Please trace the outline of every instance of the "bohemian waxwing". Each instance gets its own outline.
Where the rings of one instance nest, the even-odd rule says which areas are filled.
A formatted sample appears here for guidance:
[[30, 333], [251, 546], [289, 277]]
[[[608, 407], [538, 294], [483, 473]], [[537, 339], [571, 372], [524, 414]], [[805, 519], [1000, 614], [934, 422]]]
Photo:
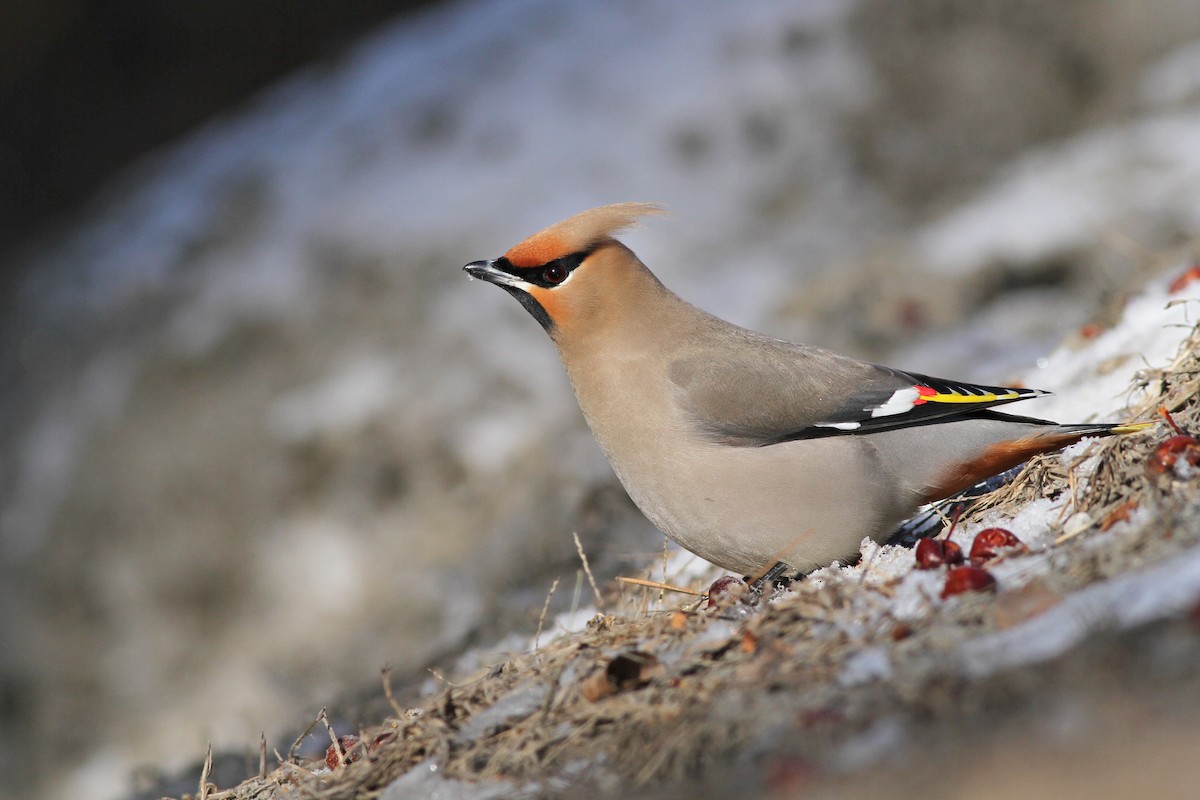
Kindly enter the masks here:
[[693, 306], [669, 291], [614, 234], [663, 209], [655, 204], [627, 203], [597, 207], [566, 219], [526, 239], [499, 258], [466, 264], [467, 273], [506, 289], [545, 327], [556, 346], [587, 422], [632, 500], [661, 531], [686, 549], [728, 570], [755, 577], [781, 564], [802, 573], [855, 554], [863, 537], [884, 540], [922, 504], [942, 499], [1041, 453], [1061, 448], [1088, 436], [1130, 432], [1146, 425], [1065, 424], [997, 413], [990, 407], [1047, 394], [1038, 390], [972, 385], [869, 364], [817, 347], [778, 340], [732, 325]]

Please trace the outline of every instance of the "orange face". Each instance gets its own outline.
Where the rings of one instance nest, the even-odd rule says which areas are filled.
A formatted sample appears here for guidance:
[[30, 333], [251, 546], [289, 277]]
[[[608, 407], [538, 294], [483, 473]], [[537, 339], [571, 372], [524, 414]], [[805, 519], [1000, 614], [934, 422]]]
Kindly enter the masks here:
[[560, 326], [568, 322], [568, 303], [565, 296], [552, 289], [546, 289], [534, 286], [527, 291], [555, 324]]
[[597, 308], [603, 304], [589, 300], [589, 295], [600, 291], [604, 282], [599, 276], [574, 274], [593, 254], [611, 245], [620, 247], [611, 236], [619, 230], [633, 225], [639, 216], [663, 212], [653, 204], [625, 203], [596, 208], [575, 215], [533, 235], [511, 248], [501, 258], [468, 264], [465, 268], [470, 274], [501, 286], [514, 295], [531, 314], [551, 333], [569, 323], [587, 324], [578, 318], [580, 309]]
[[531, 269], [541, 267], [572, 252], [571, 243], [560, 236], [551, 228], [536, 234], [511, 248], [503, 255], [513, 266], [524, 269]]

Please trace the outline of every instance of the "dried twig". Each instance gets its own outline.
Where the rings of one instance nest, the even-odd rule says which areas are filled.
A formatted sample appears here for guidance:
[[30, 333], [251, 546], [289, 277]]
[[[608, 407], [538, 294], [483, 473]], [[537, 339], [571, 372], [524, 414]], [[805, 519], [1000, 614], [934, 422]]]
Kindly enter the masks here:
[[405, 719], [405, 711], [400, 705], [394, 696], [391, 681], [391, 670], [390, 666], [385, 666], [381, 671], [381, 678], [385, 697], [396, 714], [398, 719]]
[[661, 582], [636, 578], [619, 576], [615, 579], [620, 582], [668, 591], [676, 592], [696, 596], [704, 596], [704, 592], [685, 588]]
[[[296, 739], [288, 750], [286, 761], [284, 763], [293, 764], [295, 757], [303, 739], [307, 737], [321, 720], [321, 716], [319, 714], [300, 735]], [[324, 714], [324, 709], [322, 709], [320, 714]]]
[[343, 766], [345, 757], [338, 738], [329, 720], [326, 707], [322, 707], [317, 718], [324, 724], [336, 755], [336, 766], [339, 767]]
[[596, 582], [592, 573], [586, 556], [577, 533], [573, 532], [572, 534], [584, 571], [593, 591], [596, 602], [597, 608], [603, 610], [604, 606], [603, 600], [597, 586]]
[[458, 684], [451, 682], [439, 669], [430, 667], [427, 671], [438, 681], [445, 684], [450, 688], [457, 689], [463, 687]]
[[540, 714], [543, 719], [547, 717], [553, 705], [557, 692], [559, 681], [563, 672], [567, 666], [567, 662], [564, 662], [555, 669], [548, 682], [548, 686], [540, 707]]
[[208, 800], [209, 794], [209, 777], [211, 772], [213, 760], [212, 747], [210, 742], [207, 748], [205, 760], [200, 778], [198, 795], [200, 800]]
[[539, 619], [537, 630], [535, 636], [534, 649], [536, 653], [540, 648], [540, 638], [550, 602], [559, 583], [559, 578], [555, 578], [546, 597]]
[[[662, 556], [663, 584], [667, 583], [668, 574], [667, 576], [669, 559], [668, 538], [664, 536], [663, 539]], [[660, 591], [659, 603], [662, 603], [664, 599], [664, 595], [663, 591]]]

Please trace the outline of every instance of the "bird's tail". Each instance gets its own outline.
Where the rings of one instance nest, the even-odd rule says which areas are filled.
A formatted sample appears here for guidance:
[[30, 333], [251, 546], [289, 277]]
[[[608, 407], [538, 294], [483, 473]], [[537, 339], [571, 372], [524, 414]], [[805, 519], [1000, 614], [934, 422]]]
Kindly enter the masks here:
[[1089, 424], [1068, 424], [1058, 426], [1065, 433], [1069, 432], [1080, 438], [1091, 436], [1122, 435], [1139, 432], [1154, 426], [1156, 422], [1150, 421], [1147, 422], [1107, 423]]
[[1030, 447], [1012, 461], [1017, 466], [1010, 466], [1002, 472], [958, 488], [957, 493], [934, 501], [921, 513], [902, 524], [889, 539], [889, 543], [900, 543], [910, 545], [918, 539], [935, 534], [943, 529], [947, 517], [953, 518], [969, 508], [980, 497], [998, 488], [1014, 478], [1018, 473], [1024, 460], [1035, 453], [1067, 446], [1089, 436], [1124, 435], [1143, 431], [1154, 426], [1157, 422], [1100, 423], [1056, 425], [1050, 435], [1056, 439], [1049, 447]]

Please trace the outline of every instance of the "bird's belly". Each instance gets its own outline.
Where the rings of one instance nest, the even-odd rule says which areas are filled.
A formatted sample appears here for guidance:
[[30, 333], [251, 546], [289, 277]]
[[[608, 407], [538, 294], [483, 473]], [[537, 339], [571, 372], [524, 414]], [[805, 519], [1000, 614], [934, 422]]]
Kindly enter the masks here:
[[765, 447], [739, 447], [693, 443], [685, 448], [661, 448], [649, 460], [642, 449], [635, 458], [624, 459], [620, 453], [609, 454], [620, 479], [636, 504], [658, 528], [686, 549], [718, 565], [742, 574], [754, 576], [780, 560], [803, 572], [855, 554], [863, 537], [884, 537], [910, 509], [896, 499], [894, 487], [883, 486], [867, 463], [874, 454], [853, 436], [822, 439], [791, 442]]

